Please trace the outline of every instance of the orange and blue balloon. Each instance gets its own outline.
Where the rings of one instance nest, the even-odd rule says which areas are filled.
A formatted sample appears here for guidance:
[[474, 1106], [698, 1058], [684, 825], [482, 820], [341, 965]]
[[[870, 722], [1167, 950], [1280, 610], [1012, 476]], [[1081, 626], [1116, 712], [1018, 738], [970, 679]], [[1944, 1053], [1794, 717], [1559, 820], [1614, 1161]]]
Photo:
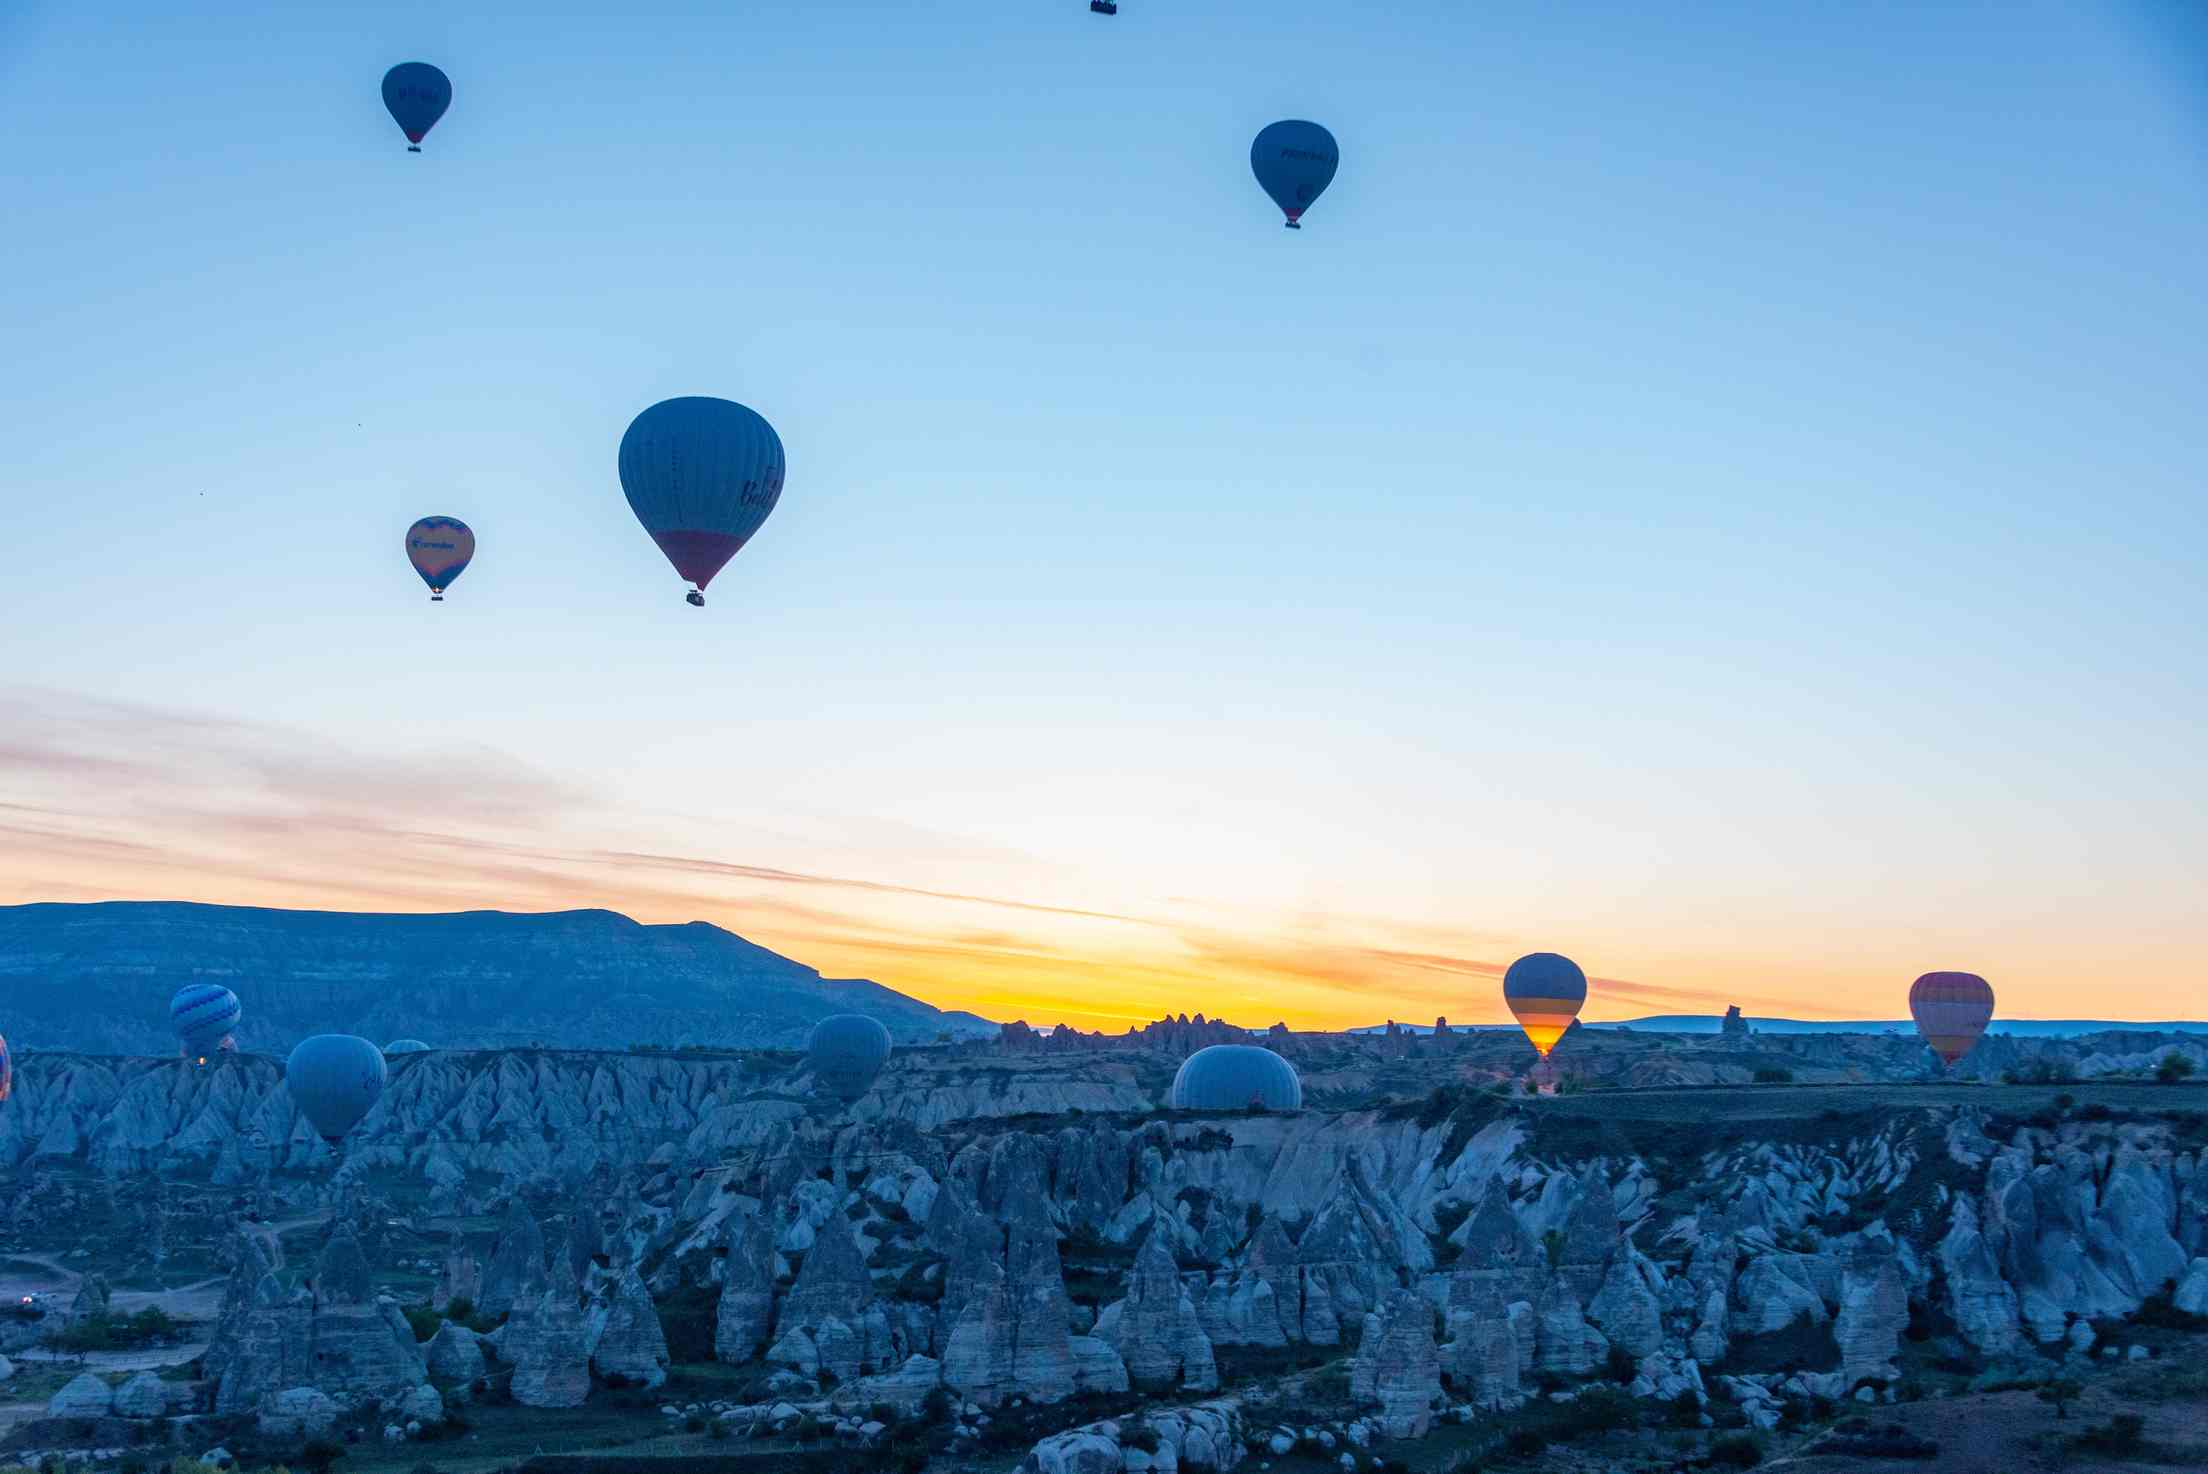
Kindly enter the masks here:
[[695, 586], [685, 597], [692, 605], [702, 605], [705, 586], [755, 534], [779, 501], [785, 474], [784, 448], [772, 426], [754, 410], [728, 400], [693, 396], [664, 400], [639, 413], [624, 435], [618, 451], [618, 474], [633, 513], [681, 577]]
[[452, 86], [445, 73], [433, 65], [421, 62], [405, 62], [391, 68], [382, 80], [382, 97], [387, 109], [408, 140], [410, 152], [421, 152], [420, 145], [430, 130], [446, 112], [452, 100]]
[[1912, 985], [1909, 996], [1910, 1011], [1926, 1044], [1950, 1067], [1977, 1045], [1993, 1015], [1995, 1003], [1993, 991], [1983, 977], [1965, 972], [1940, 971], [1923, 974]]
[[405, 546], [409, 562], [431, 591], [432, 601], [442, 601], [444, 592], [468, 566], [475, 552], [475, 536], [464, 522], [452, 517], [429, 516], [412, 523], [406, 535]]
[[1504, 980], [1504, 999], [1541, 1057], [1545, 1059], [1577, 1018], [1587, 996], [1587, 978], [1577, 964], [1558, 954], [1542, 952], [1521, 957], [1507, 969]]

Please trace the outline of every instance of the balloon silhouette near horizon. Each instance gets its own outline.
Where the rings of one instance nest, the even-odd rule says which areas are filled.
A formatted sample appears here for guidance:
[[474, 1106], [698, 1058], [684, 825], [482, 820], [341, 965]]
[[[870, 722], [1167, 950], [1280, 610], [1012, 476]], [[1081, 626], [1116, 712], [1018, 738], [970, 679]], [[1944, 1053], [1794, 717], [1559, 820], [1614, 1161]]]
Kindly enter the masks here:
[[1586, 974], [1572, 960], [1555, 953], [1538, 952], [1520, 958], [1506, 970], [1503, 989], [1505, 1001], [1544, 1062], [1576, 1019], [1588, 996]]
[[680, 576], [694, 586], [685, 596], [690, 605], [703, 607], [704, 590], [716, 574], [746, 545], [778, 503], [785, 476], [784, 447], [770, 423], [750, 408], [724, 399], [694, 396], [664, 400], [639, 413], [623, 435], [618, 454], [618, 473], [632, 512]]
[[445, 591], [469, 566], [475, 551], [475, 537], [470, 528], [458, 519], [445, 516], [428, 516], [415, 521], [406, 532], [405, 547], [410, 564], [430, 590], [432, 602], [442, 602]]
[[383, 1053], [387, 1057], [429, 1052], [431, 1047], [423, 1041], [411, 1038], [403, 1038], [386, 1044], [383, 1048]]
[[233, 1032], [242, 1018], [242, 1005], [234, 992], [226, 987], [210, 983], [186, 984], [173, 995], [169, 1009], [171, 1026], [180, 1039], [180, 1055], [203, 1065], [209, 1056], [226, 1049], [235, 1051]]
[[382, 81], [381, 90], [385, 106], [408, 140], [410, 153], [421, 153], [421, 142], [449, 108], [452, 98], [452, 88], [448, 77], [437, 66], [422, 62], [405, 62], [389, 68]]
[[1912, 984], [1909, 995], [1910, 1010], [1925, 1043], [1950, 1068], [1976, 1046], [1990, 1021], [1995, 1005], [1993, 990], [1983, 977], [1967, 972], [1939, 971], [1923, 974]]
[[864, 1095], [879, 1075], [892, 1051], [892, 1041], [884, 1025], [867, 1015], [843, 1014], [824, 1018], [812, 1028], [807, 1047], [807, 1065], [826, 1092], [847, 1103]]
[[325, 1142], [335, 1148], [379, 1100], [389, 1077], [384, 1055], [373, 1043], [357, 1036], [327, 1033], [302, 1040], [287, 1057], [284, 1081], [296, 1107]]
[[1269, 1048], [1252, 1045], [1218, 1044], [1199, 1049], [1180, 1065], [1168, 1095], [1171, 1110], [1244, 1110], [1256, 1108], [1274, 1112], [1300, 1111], [1303, 1097], [1299, 1074], [1285, 1058]]
[[1302, 120], [1284, 120], [1265, 126], [1251, 143], [1251, 168], [1262, 188], [1284, 212], [1286, 228], [1301, 229], [1301, 217], [1331, 183], [1339, 165], [1339, 150], [1333, 135], [1320, 124]]

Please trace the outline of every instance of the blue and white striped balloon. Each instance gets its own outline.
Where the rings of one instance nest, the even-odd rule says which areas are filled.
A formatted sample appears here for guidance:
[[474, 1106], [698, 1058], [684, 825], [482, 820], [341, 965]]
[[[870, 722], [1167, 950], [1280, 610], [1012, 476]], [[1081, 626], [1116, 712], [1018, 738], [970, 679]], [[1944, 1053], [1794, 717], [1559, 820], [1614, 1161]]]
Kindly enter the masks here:
[[170, 1007], [172, 1027], [183, 1042], [188, 1054], [203, 1055], [213, 1052], [236, 1027], [242, 1016], [241, 1002], [229, 988], [210, 983], [187, 984], [173, 996]]

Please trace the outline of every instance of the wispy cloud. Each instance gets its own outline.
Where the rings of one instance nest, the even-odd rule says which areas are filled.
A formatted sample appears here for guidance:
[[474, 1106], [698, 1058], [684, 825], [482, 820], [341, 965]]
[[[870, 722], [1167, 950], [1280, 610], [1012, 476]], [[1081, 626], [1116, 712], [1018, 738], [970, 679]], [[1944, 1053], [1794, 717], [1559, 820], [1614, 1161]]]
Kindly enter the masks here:
[[[1460, 1021], [1503, 1018], [1496, 984], [1516, 950], [1497, 932], [1316, 913], [1235, 920], [1228, 907], [1165, 895], [1149, 915], [897, 879], [898, 865], [940, 873], [956, 841], [935, 849], [923, 831], [900, 833], [875, 875], [642, 848], [607, 838], [649, 827], [648, 817], [612, 812], [586, 788], [484, 748], [460, 747], [402, 755], [354, 751], [305, 731], [45, 692], [0, 692], [0, 900], [148, 897], [353, 909], [424, 910], [606, 906], [652, 921], [711, 919], [837, 975], [868, 975], [942, 1003], [1000, 1016], [1111, 1027], [1172, 1012], [1205, 1010], [1255, 1024], [1334, 1025], [1445, 1014]], [[1708, 990], [1607, 977], [1596, 980], [1594, 1017], [1616, 1017], [1650, 1008], [1710, 1010]], [[1731, 1000], [1779, 1011], [1788, 999], [1750, 995]]]

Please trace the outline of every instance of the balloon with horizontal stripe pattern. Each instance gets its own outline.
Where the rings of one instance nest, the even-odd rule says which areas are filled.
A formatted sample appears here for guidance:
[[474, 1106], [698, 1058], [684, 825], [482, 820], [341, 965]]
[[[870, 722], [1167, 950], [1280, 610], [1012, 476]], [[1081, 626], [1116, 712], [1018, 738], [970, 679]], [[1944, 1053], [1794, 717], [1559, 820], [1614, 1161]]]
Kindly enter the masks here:
[[1580, 1012], [1587, 995], [1587, 980], [1579, 965], [1556, 953], [1538, 952], [1521, 957], [1507, 969], [1504, 980], [1504, 999], [1541, 1057], [1545, 1060]]

